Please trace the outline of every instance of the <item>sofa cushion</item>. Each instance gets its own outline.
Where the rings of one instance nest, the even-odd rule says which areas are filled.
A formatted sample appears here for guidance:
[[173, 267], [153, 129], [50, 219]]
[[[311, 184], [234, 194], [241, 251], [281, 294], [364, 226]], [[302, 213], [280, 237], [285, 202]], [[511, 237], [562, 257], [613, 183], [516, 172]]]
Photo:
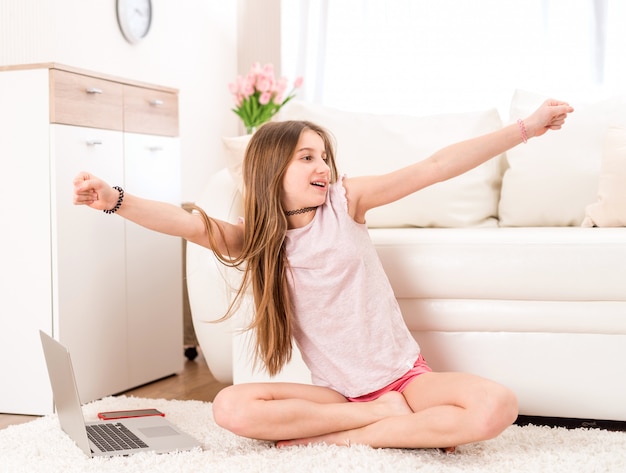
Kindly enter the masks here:
[[613, 126], [607, 130], [602, 159], [597, 201], [586, 208], [586, 215], [582, 225], [587, 227], [592, 226], [602, 227], [607, 226], [626, 226], [626, 127]]
[[621, 228], [544, 227], [540, 228], [462, 228], [447, 229], [435, 228], [371, 229], [370, 234], [398, 299], [460, 299], [562, 301], [626, 301], [624, 282], [626, 278], [626, 265], [618, 263], [626, 260], [625, 230]]
[[236, 183], [238, 191], [243, 194], [243, 185], [242, 170], [243, 158], [249, 141], [252, 135], [250, 133], [245, 135], [230, 137], [223, 137], [222, 141], [225, 153], [224, 155], [227, 167], [230, 174]]
[[[480, 112], [419, 117], [368, 114], [343, 111], [299, 101], [292, 101], [281, 111], [280, 120], [309, 120], [329, 130], [336, 139], [337, 151], [337, 164], [339, 172], [349, 176], [383, 174], [426, 158], [439, 149], [458, 141], [500, 129], [502, 125], [498, 112], [494, 109]], [[501, 159], [492, 160], [465, 174], [443, 183], [439, 183], [389, 205], [369, 211], [366, 218], [369, 227], [440, 227], [495, 226], [501, 176]]]
[[[576, 111], [569, 116], [563, 129], [556, 132], [550, 131], [544, 136], [534, 139], [507, 152], [508, 167], [503, 178], [499, 208], [500, 226], [579, 226], [583, 220], [586, 206], [595, 201], [597, 192], [604, 135], [609, 125], [624, 114], [624, 100], [614, 99], [584, 104], [572, 103]], [[514, 122], [519, 118], [524, 118], [534, 111], [547, 97], [519, 90], [514, 93], [510, 111], [510, 121]]]

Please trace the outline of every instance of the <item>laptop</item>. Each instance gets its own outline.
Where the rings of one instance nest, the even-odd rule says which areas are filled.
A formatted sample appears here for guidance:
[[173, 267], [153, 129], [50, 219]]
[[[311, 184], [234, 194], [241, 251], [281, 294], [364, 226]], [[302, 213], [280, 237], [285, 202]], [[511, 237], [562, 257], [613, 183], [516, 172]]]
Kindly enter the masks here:
[[90, 457], [128, 455], [145, 451], [160, 453], [189, 450], [200, 446], [199, 442], [179, 429], [163, 417], [159, 416], [138, 417], [85, 423], [69, 352], [65, 347], [40, 330], [40, 335], [50, 379], [56, 409], [62, 430]]

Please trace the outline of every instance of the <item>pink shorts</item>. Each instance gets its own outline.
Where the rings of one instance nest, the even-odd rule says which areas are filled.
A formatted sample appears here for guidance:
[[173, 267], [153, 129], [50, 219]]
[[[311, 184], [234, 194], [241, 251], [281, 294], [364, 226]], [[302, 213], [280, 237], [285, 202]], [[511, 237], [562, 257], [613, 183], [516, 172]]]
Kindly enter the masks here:
[[374, 392], [353, 398], [346, 398], [351, 402], [366, 402], [375, 400], [385, 393], [392, 391], [402, 392], [415, 377], [428, 372], [432, 372], [432, 369], [428, 365], [422, 355], [420, 354], [413, 367], [400, 378], [384, 387]]

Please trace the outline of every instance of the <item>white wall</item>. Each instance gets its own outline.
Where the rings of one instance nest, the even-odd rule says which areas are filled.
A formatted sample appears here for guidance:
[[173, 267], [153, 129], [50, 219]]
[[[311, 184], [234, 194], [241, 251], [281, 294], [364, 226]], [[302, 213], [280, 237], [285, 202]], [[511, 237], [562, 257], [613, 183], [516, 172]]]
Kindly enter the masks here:
[[180, 133], [182, 157], [182, 178], [183, 200], [194, 200], [210, 173], [223, 166], [221, 137], [238, 134], [238, 118], [231, 111], [232, 104], [227, 85], [237, 75], [237, 0], [210, 1], [206, 0], [153, 0], [153, 21], [148, 36], [136, 46], [125, 41], [118, 27], [114, 0], [0, 0], [0, 65], [52, 62], [56, 62], [108, 74], [180, 89]]
[[281, 0], [238, 0], [238, 65], [239, 73], [246, 74], [254, 62], [267, 63], [272, 63], [277, 71], [281, 71]]

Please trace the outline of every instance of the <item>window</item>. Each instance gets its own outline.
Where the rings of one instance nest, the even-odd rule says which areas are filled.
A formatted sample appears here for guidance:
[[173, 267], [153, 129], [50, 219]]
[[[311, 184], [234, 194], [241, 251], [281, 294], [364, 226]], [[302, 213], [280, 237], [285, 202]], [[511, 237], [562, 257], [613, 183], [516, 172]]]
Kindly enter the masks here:
[[520, 88], [543, 93], [572, 101], [575, 96], [588, 98], [620, 92], [626, 81], [626, 61], [622, 59], [626, 46], [626, 32], [620, 19], [626, 18], [626, 2], [619, 0], [340, 0], [282, 0], [282, 72], [291, 76], [305, 76], [305, 86], [299, 98], [342, 109], [378, 113], [400, 113], [418, 115], [476, 110], [497, 106], [504, 116], [508, 115], [508, 104], [515, 89]]

